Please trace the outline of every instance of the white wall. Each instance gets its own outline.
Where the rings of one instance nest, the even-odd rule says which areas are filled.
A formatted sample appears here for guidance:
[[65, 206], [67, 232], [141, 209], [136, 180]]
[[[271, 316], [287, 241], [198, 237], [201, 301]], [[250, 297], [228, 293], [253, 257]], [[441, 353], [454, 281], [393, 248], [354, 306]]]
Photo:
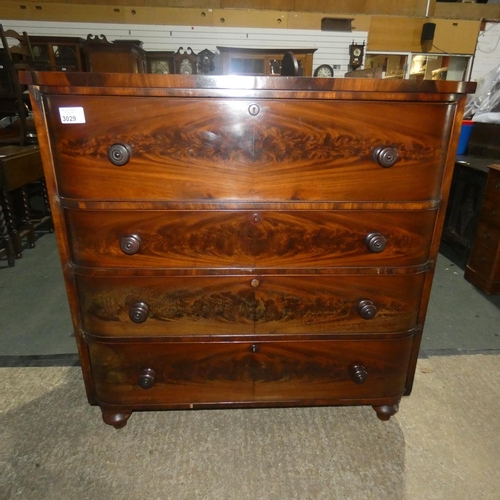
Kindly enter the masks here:
[[471, 78], [471, 80], [476, 81], [500, 65], [500, 23], [487, 23], [485, 31], [481, 32], [478, 38]]
[[289, 49], [300, 48], [317, 48], [314, 57], [313, 69], [322, 64], [339, 65], [340, 69], [335, 70], [335, 77], [342, 77], [348, 69], [350, 43], [366, 44], [367, 32], [324, 32], [315, 30], [266, 29], [176, 26], [158, 25], [79, 23], [20, 21], [0, 21], [6, 29], [11, 28], [21, 32], [26, 30], [30, 35], [75, 36], [87, 39], [87, 34], [98, 35], [104, 34], [110, 42], [116, 39], [127, 39], [142, 40], [144, 50], [172, 50], [177, 51], [179, 47], [191, 47], [195, 54], [206, 48], [216, 53], [216, 46]]

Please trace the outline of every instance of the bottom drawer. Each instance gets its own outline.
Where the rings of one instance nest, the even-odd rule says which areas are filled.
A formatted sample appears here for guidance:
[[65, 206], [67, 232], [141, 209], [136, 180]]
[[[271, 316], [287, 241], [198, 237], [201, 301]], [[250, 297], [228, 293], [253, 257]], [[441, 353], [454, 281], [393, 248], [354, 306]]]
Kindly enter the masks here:
[[136, 409], [156, 407], [188, 406], [195, 404], [218, 404], [259, 403], [336, 404], [353, 400], [357, 403], [370, 402], [370, 399], [396, 397], [404, 392], [412, 344], [413, 334], [404, 338], [377, 340], [363, 340], [239, 342], [104, 343], [90, 342], [89, 347], [97, 400], [106, 405], [127, 405]]

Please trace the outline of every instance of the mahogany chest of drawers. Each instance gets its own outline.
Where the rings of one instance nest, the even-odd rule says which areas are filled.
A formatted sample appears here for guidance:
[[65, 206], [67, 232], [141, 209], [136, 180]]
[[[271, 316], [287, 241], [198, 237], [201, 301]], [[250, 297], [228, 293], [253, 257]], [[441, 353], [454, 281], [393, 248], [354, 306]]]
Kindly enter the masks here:
[[109, 74], [32, 73], [25, 76], [31, 94], [88, 399], [101, 407], [105, 423], [120, 428], [135, 410], [314, 405], [371, 405], [383, 421], [396, 412], [400, 398], [411, 391], [447, 199], [465, 96], [474, 86], [460, 82], [426, 82], [332, 79]]

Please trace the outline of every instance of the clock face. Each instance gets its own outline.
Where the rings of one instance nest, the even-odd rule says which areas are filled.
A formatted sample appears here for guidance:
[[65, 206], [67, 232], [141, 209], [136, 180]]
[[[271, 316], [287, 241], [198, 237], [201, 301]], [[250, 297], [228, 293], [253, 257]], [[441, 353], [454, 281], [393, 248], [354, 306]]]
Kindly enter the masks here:
[[324, 64], [325, 65], [321, 65], [317, 68], [316, 69], [314, 73], [314, 76], [319, 77], [329, 78], [333, 77], [333, 69], [330, 65]]
[[353, 55], [357, 57], [359, 57], [361, 54], [361, 49], [359, 48], [355, 48], [353, 51]]

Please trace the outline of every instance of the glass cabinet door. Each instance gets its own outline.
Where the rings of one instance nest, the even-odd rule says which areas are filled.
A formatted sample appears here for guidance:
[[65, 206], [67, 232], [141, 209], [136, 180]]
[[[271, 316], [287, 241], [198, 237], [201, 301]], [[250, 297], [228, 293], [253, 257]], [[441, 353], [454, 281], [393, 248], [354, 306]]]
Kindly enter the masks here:
[[373, 69], [376, 77], [385, 79], [390, 78], [424, 80], [442, 80], [465, 81], [469, 80], [471, 69], [473, 56], [469, 55], [429, 53], [375, 53], [367, 52], [365, 59], [365, 69]]
[[389, 53], [385, 54], [369, 53], [365, 57], [365, 69], [373, 68], [376, 75], [381, 78], [406, 79], [409, 55], [408, 53]]
[[412, 54], [409, 75], [409, 79], [442, 80], [447, 80], [460, 81], [469, 80], [472, 60], [472, 56], [466, 55], [438, 54]]

